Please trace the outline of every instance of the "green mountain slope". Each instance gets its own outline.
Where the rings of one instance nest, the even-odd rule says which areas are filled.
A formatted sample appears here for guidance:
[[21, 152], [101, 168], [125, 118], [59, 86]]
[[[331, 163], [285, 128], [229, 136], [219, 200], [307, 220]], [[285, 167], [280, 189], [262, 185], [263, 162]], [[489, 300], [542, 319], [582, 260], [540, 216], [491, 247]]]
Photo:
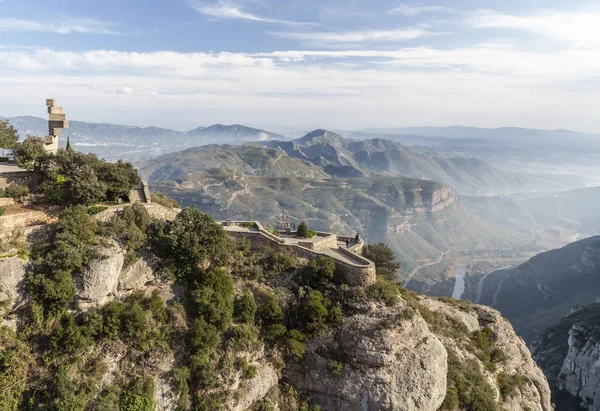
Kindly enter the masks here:
[[511, 322], [517, 332], [530, 342], [547, 327], [555, 323], [561, 318], [567, 315], [574, 306], [593, 303], [600, 293], [600, 236], [595, 236], [568, 245], [562, 248], [537, 255], [524, 264], [512, 269], [498, 271], [487, 278], [480, 303], [491, 305], [501, 311]]

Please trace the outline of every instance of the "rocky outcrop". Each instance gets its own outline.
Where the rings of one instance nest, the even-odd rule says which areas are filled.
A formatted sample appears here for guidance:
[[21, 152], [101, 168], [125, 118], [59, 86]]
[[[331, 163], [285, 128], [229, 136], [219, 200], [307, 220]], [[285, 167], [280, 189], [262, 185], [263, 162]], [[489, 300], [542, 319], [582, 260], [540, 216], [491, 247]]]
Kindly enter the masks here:
[[151, 252], [144, 251], [139, 259], [137, 259], [134, 263], [123, 269], [119, 276], [118, 287], [119, 292], [124, 292], [142, 288], [144, 286], [155, 279], [155, 269], [159, 261]]
[[[343, 324], [332, 334], [309, 341], [303, 363], [288, 365], [284, 376], [307, 393], [315, 403], [328, 410], [433, 410], [438, 410], [446, 397], [448, 378], [448, 361], [450, 354], [463, 360], [475, 361], [502, 409], [552, 411], [549, 386], [542, 372], [532, 359], [523, 341], [516, 336], [509, 323], [497, 312], [486, 307], [472, 306], [467, 311], [437, 300], [418, 297], [418, 302], [410, 304], [405, 301], [393, 308], [374, 303], [361, 305], [356, 314], [344, 320]], [[488, 371], [467, 341], [469, 334], [486, 328], [492, 332], [496, 348], [507, 354], [494, 373]], [[498, 378], [501, 373], [522, 378], [524, 382], [512, 396], [502, 397]], [[439, 329], [439, 318], [445, 318], [455, 329]], [[456, 329], [463, 330], [464, 337], [456, 336]], [[428, 315], [420, 315], [420, 309]]]
[[557, 402], [557, 411], [572, 409], [573, 405], [578, 403], [585, 409], [592, 411], [600, 411], [600, 304], [595, 304], [579, 307], [557, 324], [545, 330], [532, 346], [531, 350], [536, 360], [543, 369], [550, 383]]
[[596, 411], [600, 410], [600, 373], [598, 372], [600, 367], [600, 340], [598, 339], [600, 328], [584, 324], [574, 324], [569, 331], [568, 343], [569, 347], [568, 352], [558, 376], [559, 383], [559, 387], [563, 388], [571, 394], [579, 397], [584, 402], [590, 404], [588, 408], [591, 411]]
[[110, 298], [117, 295], [119, 279], [124, 262], [124, 253], [120, 246], [114, 241], [110, 241], [107, 245], [94, 247], [93, 253], [98, 257], [91, 261], [86, 271], [75, 276], [77, 287], [77, 292], [80, 308], [88, 308], [94, 306], [100, 306], [107, 302]]
[[7, 309], [9, 312], [20, 305], [24, 301], [23, 282], [26, 271], [27, 261], [18, 257], [0, 258], [0, 301], [5, 302]]

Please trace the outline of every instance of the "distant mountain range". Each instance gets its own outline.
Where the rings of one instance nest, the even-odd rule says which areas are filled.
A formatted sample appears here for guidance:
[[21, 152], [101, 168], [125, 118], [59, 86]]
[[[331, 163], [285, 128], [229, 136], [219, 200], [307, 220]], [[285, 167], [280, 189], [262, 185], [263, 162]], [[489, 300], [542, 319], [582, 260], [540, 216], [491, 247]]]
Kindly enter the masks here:
[[[76, 121], [69, 121], [69, 128], [64, 130], [64, 134], [60, 141], [61, 146], [65, 147], [67, 136], [70, 136], [71, 143], [76, 149], [86, 152], [92, 152], [108, 159], [124, 158], [129, 159], [149, 157], [180, 150], [191, 147], [215, 143], [245, 143], [253, 141], [264, 141], [272, 139], [286, 139], [282, 135], [241, 125], [222, 125], [218, 124], [207, 127], [200, 127], [190, 131], [178, 131], [155, 127], [138, 127]], [[48, 131], [46, 119], [31, 116], [9, 117], [9, 122], [15, 127], [22, 136], [31, 135], [46, 135]]]
[[[526, 183], [480, 161], [436, 157], [388, 140], [354, 141], [327, 130], [317, 130], [297, 140], [256, 142], [239, 146], [227, 145], [211, 145], [193, 148], [140, 162], [138, 167], [143, 177], [150, 181], [152, 189], [163, 192], [176, 199], [183, 205], [193, 204], [220, 219], [247, 219], [251, 216], [273, 226], [282, 212], [287, 211], [299, 221], [306, 220], [315, 229], [330, 230], [351, 235], [359, 231], [370, 242], [385, 241], [394, 249], [402, 263], [405, 274], [429, 261], [441, 260], [445, 253], [453, 250], [467, 253], [471, 250], [525, 250], [530, 245], [529, 234], [490, 223], [470, 212], [456, 202], [447, 185], [431, 181], [434, 176], [440, 181], [450, 181], [462, 190], [494, 190], [504, 183], [506, 188]], [[492, 180], [480, 179], [485, 175], [479, 168], [496, 175]], [[487, 188], [488, 181], [496, 185]]]

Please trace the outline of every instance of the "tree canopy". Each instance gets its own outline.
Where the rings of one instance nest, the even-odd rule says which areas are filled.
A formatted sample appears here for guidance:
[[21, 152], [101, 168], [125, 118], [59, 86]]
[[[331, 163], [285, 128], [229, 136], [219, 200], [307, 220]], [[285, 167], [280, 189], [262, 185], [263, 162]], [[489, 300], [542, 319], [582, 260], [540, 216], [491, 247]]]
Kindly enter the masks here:
[[29, 170], [37, 169], [46, 155], [46, 152], [44, 148], [44, 143], [42, 138], [33, 136], [29, 136], [24, 141], [13, 145], [13, 155], [19, 167], [25, 168]]
[[396, 262], [394, 253], [387, 244], [384, 243], [368, 244], [363, 254], [367, 258], [374, 262], [376, 266], [376, 272], [378, 276], [391, 281], [395, 281], [397, 278], [397, 273], [400, 268], [400, 263]]
[[17, 143], [19, 137], [17, 131], [13, 126], [9, 125], [8, 120], [0, 120], [0, 149], [7, 149], [9, 150], [14, 148]]

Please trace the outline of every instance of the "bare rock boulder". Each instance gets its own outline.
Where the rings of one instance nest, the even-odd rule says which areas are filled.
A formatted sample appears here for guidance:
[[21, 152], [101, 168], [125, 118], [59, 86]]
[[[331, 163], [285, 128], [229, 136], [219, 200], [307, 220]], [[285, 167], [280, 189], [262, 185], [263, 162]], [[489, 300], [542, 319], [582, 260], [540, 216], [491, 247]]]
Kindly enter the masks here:
[[88, 308], [96, 306], [101, 306], [117, 295], [119, 279], [124, 263], [124, 252], [114, 240], [105, 245], [96, 247], [94, 251], [98, 258], [91, 261], [86, 271], [80, 274], [75, 276], [77, 287], [77, 295], [79, 302], [80, 308]]

